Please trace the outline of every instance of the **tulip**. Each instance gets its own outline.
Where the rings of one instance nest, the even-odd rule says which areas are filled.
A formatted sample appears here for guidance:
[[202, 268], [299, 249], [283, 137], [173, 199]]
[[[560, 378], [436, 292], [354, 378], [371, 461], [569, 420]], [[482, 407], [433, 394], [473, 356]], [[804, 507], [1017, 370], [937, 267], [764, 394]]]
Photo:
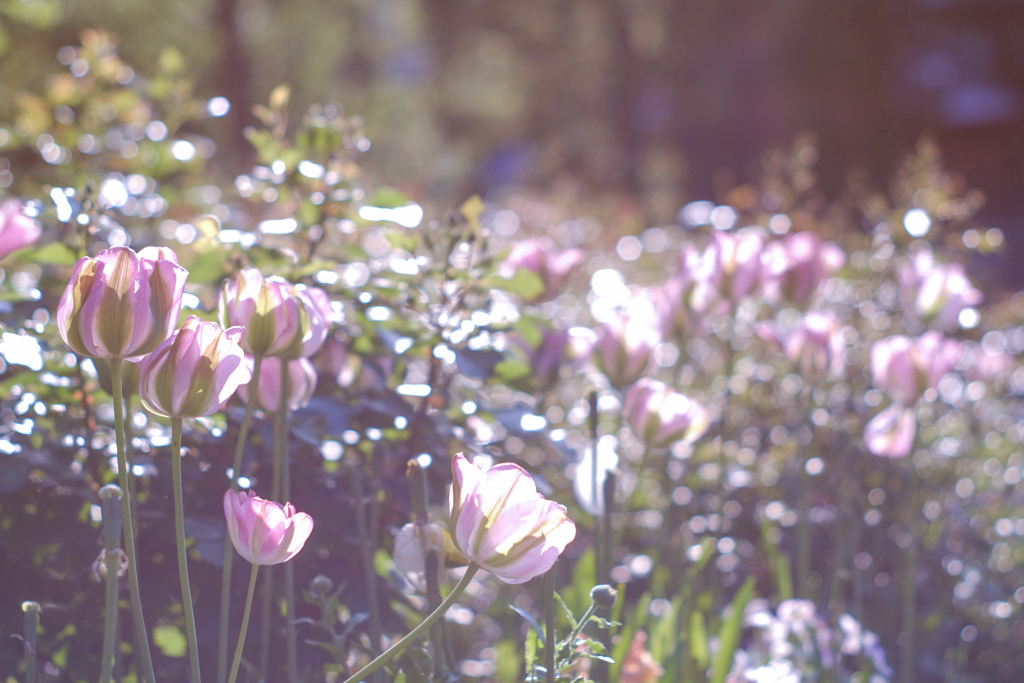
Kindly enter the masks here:
[[561, 506], [541, 497], [531, 476], [518, 465], [507, 463], [496, 465], [486, 471], [471, 463], [460, 453], [452, 459], [453, 481], [450, 497], [450, 529], [457, 549], [471, 561], [510, 584], [520, 584], [549, 570], [565, 548], [575, 537], [576, 529]]
[[568, 249], [561, 251], [554, 251], [546, 240], [532, 239], [516, 243], [501, 267], [503, 277], [510, 278], [523, 268], [539, 276], [544, 289], [529, 301], [532, 303], [546, 301], [551, 299], [558, 294], [565, 280], [582, 265], [583, 253], [578, 249]]
[[959, 315], [964, 308], [981, 304], [983, 294], [971, 284], [961, 264], [936, 264], [933, 252], [928, 249], [922, 249], [912, 256], [911, 262], [902, 268], [899, 273], [901, 299], [905, 310], [911, 311], [925, 321], [936, 320], [942, 328], [953, 329], [958, 325]]
[[[317, 382], [317, 373], [311, 361], [307, 358], [301, 358], [289, 361], [288, 376], [289, 381], [288, 396], [288, 410], [296, 410], [308, 404], [315, 390]], [[281, 365], [284, 361], [275, 357], [269, 357], [262, 360], [259, 380], [257, 384], [257, 396], [260, 407], [266, 412], [276, 412], [280, 409], [281, 397]], [[248, 384], [243, 384], [238, 387], [238, 394], [243, 401], [248, 401]], [[245, 356], [245, 364], [250, 373], [253, 373], [254, 359], [250, 356]]]
[[905, 406], [912, 406], [927, 389], [937, 387], [939, 380], [955, 366], [961, 354], [959, 342], [945, 338], [940, 333], [932, 331], [913, 339], [898, 334], [874, 343], [871, 350], [871, 369], [875, 386], [885, 391], [898, 403]]
[[532, 370], [532, 376], [540, 390], [548, 390], [557, 380], [560, 367], [566, 356], [566, 351], [569, 341], [569, 334], [567, 330], [556, 330], [542, 324], [534, 329], [535, 335], [539, 332], [539, 338], [532, 343], [520, 334], [513, 335], [512, 341], [526, 353], [527, 359]]
[[758, 327], [758, 334], [767, 341], [781, 348], [791, 362], [807, 377], [827, 375], [835, 379], [842, 375], [845, 367], [844, 356], [846, 345], [843, 337], [841, 323], [830, 313], [810, 312], [801, 319], [795, 329], [786, 333], [776, 323], [765, 323]]
[[665, 448], [680, 440], [691, 443], [704, 434], [709, 426], [709, 421], [705, 410], [698, 404], [684, 395], [671, 389], [662, 382], [643, 377], [628, 392], [623, 408], [623, 415], [636, 435], [650, 448]]
[[229, 536], [237, 552], [253, 565], [272, 565], [286, 562], [293, 558], [302, 548], [313, 530], [313, 519], [308, 514], [296, 512], [294, 506], [289, 503], [284, 505], [258, 497], [253, 491], [239, 491], [227, 490], [223, 502]]
[[190, 316], [180, 330], [140, 363], [140, 396], [146, 408], [157, 414], [173, 418], [204, 417], [220, 410], [240, 385], [250, 381], [252, 374], [245, 364], [242, 350], [238, 342], [244, 331], [236, 327], [225, 330], [215, 323], [203, 321], [197, 316]]
[[0, 204], [0, 259], [37, 241], [42, 233], [42, 229], [38, 221], [26, 215], [21, 201], [16, 199], [8, 199]]
[[172, 261], [141, 258], [128, 247], [115, 247], [100, 252], [95, 258], [85, 257], [79, 261], [58, 305], [57, 318], [59, 331], [66, 344], [78, 354], [95, 358], [136, 360], [154, 350], [170, 335], [177, 323], [181, 307], [187, 271]]
[[653, 313], [649, 315], [634, 311], [617, 315], [600, 326], [600, 334], [596, 345], [594, 359], [613, 387], [620, 389], [631, 384], [644, 375], [651, 363], [654, 349], [661, 341], [660, 322]]
[[148, 246], [138, 252], [139, 257], [155, 261], [159, 261], [166, 260], [174, 263], [178, 263], [177, 255], [171, 248], [167, 247]]
[[260, 357], [279, 356], [291, 359], [311, 356], [323, 343], [331, 321], [327, 318], [323, 307], [326, 296], [321, 290], [294, 285], [278, 277], [265, 278], [256, 268], [247, 268], [237, 274], [235, 278], [224, 282], [219, 302], [219, 315], [223, 326], [243, 326], [245, 330], [241, 344], [247, 354]]
[[916, 434], [916, 417], [914, 409], [896, 403], [882, 411], [867, 423], [864, 433], [864, 441], [869, 451], [874, 455], [895, 458], [905, 457], [911, 452]]
[[761, 261], [764, 239], [757, 231], [745, 230], [734, 235], [715, 231], [710, 243], [701, 256], [700, 262], [694, 274], [695, 284], [691, 299], [694, 310], [701, 312], [706, 311], [716, 300], [735, 303], [754, 292], [761, 284], [764, 274]]
[[422, 593], [427, 593], [426, 572], [426, 557], [428, 551], [435, 551], [437, 562], [437, 575], [442, 576], [444, 569], [445, 547], [444, 532], [438, 524], [434, 523], [419, 524], [415, 523], [407, 523], [399, 531], [395, 538], [393, 557], [396, 569], [403, 574], [414, 589]]
[[823, 242], [814, 232], [804, 231], [788, 235], [783, 240], [774, 242], [766, 248], [764, 261], [767, 293], [771, 296], [780, 296], [801, 308], [807, 308], [823, 281], [841, 268], [845, 262], [845, 255], [839, 246], [831, 242]]

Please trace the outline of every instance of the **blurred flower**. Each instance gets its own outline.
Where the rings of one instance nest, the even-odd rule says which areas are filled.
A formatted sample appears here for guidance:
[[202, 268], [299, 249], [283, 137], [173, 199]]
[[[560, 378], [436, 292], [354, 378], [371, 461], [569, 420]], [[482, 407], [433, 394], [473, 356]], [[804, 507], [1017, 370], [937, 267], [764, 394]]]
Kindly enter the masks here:
[[654, 349], [661, 341], [661, 335], [657, 320], [652, 316], [625, 313], [616, 315], [609, 321], [601, 324], [598, 339], [595, 346], [594, 360], [614, 388], [621, 389], [631, 384], [644, 375], [651, 362]]
[[536, 274], [543, 285], [543, 291], [531, 299], [530, 303], [547, 301], [557, 296], [565, 280], [583, 264], [583, 253], [578, 249], [554, 250], [547, 239], [531, 239], [516, 243], [501, 267], [502, 277], [511, 278], [520, 270], [527, 270]]
[[647, 646], [648, 635], [643, 631], [639, 630], [634, 632], [630, 647], [623, 661], [619, 681], [623, 683], [657, 683], [665, 673], [664, 669], [653, 657]]
[[17, 199], [8, 199], [0, 203], [0, 259], [37, 241], [42, 233], [42, 229], [38, 221], [26, 215], [21, 201]]
[[270, 565], [283, 563], [291, 559], [302, 549], [314, 526], [313, 520], [307, 513], [298, 513], [290, 503], [284, 505], [258, 497], [253, 491], [237, 491], [227, 490], [223, 500], [228, 532], [237, 553], [254, 565]]
[[893, 458], [905, 457], [911, 452], [916, 434], [917, 423], [915, 409], [895, 403], [879, 413], [866, 424], [864, 434], [864, 441], [869, 451], [874, 455]]
[[240, 385], [251, 380], [251, 370], [244, 364], [244, 355], [238, 343], [243, 331], [237, 327], [224, 330], [216, 323], [203, 321], [197, 316], [190, 316], [181, 328], [140, 363], [140, 396], [147, 409], [164, 417], [185, 418], [211, 415], [223, 406]]
[[171, 248], [167, 247], [148, 246], [138, 252], [138, 257], [156, 261], [168, 260], [174, 263], [178, 263], [177, 255]]
[[393, 557], [396, 569], [405, 576], [411, 586], [420, 593], [425, 593], [427, 589], [426, 580], [426, 552], [435, 551], [437, 562], [437, 576], [442, 577], [444, 572], [445, 542], [443, 529], [436, 523], [417, 524], [410, 522], [401, 528], [395, 538]]
[[569, 334], [567, 330], [556, 330], [544, 324], [539, 324], [530, 329], [532, 339], [528, 339], [521, 331], [511, 336], [511, 341], [524, 351], [532, 371], [532, 377], [541, 391], [545, 391], [553, 386], [557, 381], [560, 367], [566, 357], [566, 352], [569, 340]]
[[716, 301], [736, 303], [746, 296], [752, 295], [761, 284], [763, 279], [762, 254], [764, 240], [760, 233], [753, 230], [743, 230], [735, 234], [716, 231], [712, 236], [712, 240], [703, 253], [694, 276], [695, 284], [691, 299], [694, 310], [701, 312], [708, 310]]
[[801, 318], [795, 329], [789, 332], [783, 331], [779, 325], [773, 321], [759, 325], [757, 331], [763, 339], [780, 347], [794, 366], [806, 377], [827, 375], [833, 378], [841, 377], [844, 370], [844, 354], [846, 346], [843, 336], [841, 323], [829, 312], [810, 312]]
[[128, 247], [114, 247], [100, 252], [95, 258], [85, 257], [79, 261], [58, 305], [57, 320], [61, 337], [72, 350], [81, 355], [97, 358], [137, 359], [151, 352], [167, 339], [177, 324], [188, 271], [171, 261], [141, 258]]
[[619, 459], [616, 450], [617, 443], [615, 437], [607, 434], [598, 439], [597, 447], [596, 470], [593, 453], [588, 450], [582, 453], [579, 461], [576, 466], [574, 478], [574, 491], [577, 501], [582, 509], [588, 513], [595, 516], [604, 514], [605, 508], [605, 498], [604, 494], [605, 482], [610, 471], [615, 470], [618, 466]]
[[675, 391], [660, 381], [644, 378], [635, 383], [627, 395], [623, 408], [623, 416], [634, 432], [650, 448], [664, 448], [679, 440], [691, 443], [704, 434], [709, 426], [708, 415], [700, 405], [683, 394]]
[[936, 320], [944, 329], [955, 329], [959, 324], [959, 315], [964, 308], [980, 304], [983, 299], [983, 294], [970, 283], [962, 264], [937, 264], [930, 248], [924, 248], [917, 251], [910, 260], [899, 272], [900, 294], [904, 309], [913, 312], [925, 321]]
[[334, 315], [325, 293], [318, 289], [293, 284], [276, 277], [265, 278], [256, 268], [246, 268], [224, 283], [219, 302], [219, 312], [222, 325], [242, 326], [246, 329], [241, 344], [246, 353], [256, 356], [279, 356], [290, 359], [311, 356], [323, 343]]
[[450, 529], [457, 549], [469, 559], [508, 583], [515, 584], [522, 583], [549, 570], [565, 548], [575, 537], [576, 529], [561, 506], [542, 497], [537, 491], [534, 481], [526, 471], [512, 463], [499, 464], [485, 471], [470, 462], [461, 453], [452, 458], [453, 483], [450, 495]]
[[[266, 412], [275, 412], [279, 410], [281, 394], [282, 362], [288, 362], [289, 395], [288, 410], [296, 410], [308, 404], [315, 390], [317, 383], [317, 372], [309, 358], [301, 358], [290, 361], [284, 361], [276, 357], [268, 357], [262, 360], [258, 385], [258, 401], [260, 408]], [[248, 383], [239, 386], [238, 393], [243, 402], [248, 402]], [[247, 355], [245, 359], [245, 365], [251, 375], [254, 368], [254, 358]]]
[[773, 242], [766, 248], [764, 258], [766, 285], [766, 294], [773, 299], [779, 296], [801, 308], [809, 306], [823, 281], [843, 267], [845, 255], [839, 246], [831, 242], [824, 242], [813, 232], [803, 231], [790, 234], [781, 240]]
[[939, 380], [955, 366], [961, 354], [959, 342], [946, 338], [937, 332], [930, 331], [914, 339], [900, 335], [891, 336], [875, 343], [871, 350], [871, 370], [875, 386], [887, 392], [896, 402], [906, 406], [912, 406], [927, 389], [937, 387]]

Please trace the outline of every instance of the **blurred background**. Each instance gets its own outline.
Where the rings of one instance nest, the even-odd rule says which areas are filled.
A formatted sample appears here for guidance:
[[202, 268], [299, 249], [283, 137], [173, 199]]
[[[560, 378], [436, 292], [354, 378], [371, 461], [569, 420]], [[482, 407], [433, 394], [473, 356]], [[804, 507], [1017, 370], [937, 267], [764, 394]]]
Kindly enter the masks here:
[[142, 72], [169, 46], [177, 47], [199, 76], [197, 95], [226, 97], [232, 106], [226, 117], [201, 123], [220, 148], [214, 166], [228, 179], [252, 165], [251, 148], [241, 132], [254, 122], [251, 108], [281, 82], [292, 85], [292, 111], [301, 112], [313, 102], [335, 102], [348, 114], [363, 115], [373, 147], [362, 163], [421, 202], [451, 206], [475, 191], [490, 196], [513, 187], [534, 186], [630, 203], [646, 225], [672, 222], [681, 206], [691, 199], [722, 199], [729, 190], [763, 172], [766, 151], [813, 139], [818, 189], [831, 201], [854, 185], [884, 188], [899, 162], [924, 134], [937, 142], [947, 166], [987, 196], [981, 220], [1013, 234], [1024, 213], [1024, 194], [1019, 189], [1024, 153], [1022, 108], [1024, 4], [1011, 0], [830, 0], [680, 2], [671, 0], [187, 0], [171, 3], [144, 3], [125, 0], [1, 0], [0, 5], [0, 120], [10, 119], [16, 93], [61, 68], [56, 59], [60, 46], [77, 44], [82, 28], [105, 27], [119, 41], [122, 58]]

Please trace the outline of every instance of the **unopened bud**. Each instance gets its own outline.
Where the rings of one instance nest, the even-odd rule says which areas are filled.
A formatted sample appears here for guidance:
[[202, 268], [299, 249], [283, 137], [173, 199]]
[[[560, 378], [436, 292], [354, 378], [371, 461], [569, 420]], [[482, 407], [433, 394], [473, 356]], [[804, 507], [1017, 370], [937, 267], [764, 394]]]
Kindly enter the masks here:
[[596, 586], [591, 590], [590, 595], [591, 599], [598, 607], [608, 609], [614, 606], [617, 596], [617, 590], [609, 585], [601, 584]]
[[30, 613], [37, 613], [41, 612], [41, 607], [39, 603], [34, 601], [24, 601], [21, 606], [23, 612], [27, 614]]
[[321, 574], [316, 576], [312, 581], [310, 585], [310, 591], [313, 596], [318, 599], [323, 599], [330, 593], [333, 588], [333, 583], [331, 579]]
[[122, 497], [122, 491], [118, 485], [114, 484], [109, 484], [104, 486], [99, 490], [98, 495], [101, 500], [113, 499], [119, 501]]

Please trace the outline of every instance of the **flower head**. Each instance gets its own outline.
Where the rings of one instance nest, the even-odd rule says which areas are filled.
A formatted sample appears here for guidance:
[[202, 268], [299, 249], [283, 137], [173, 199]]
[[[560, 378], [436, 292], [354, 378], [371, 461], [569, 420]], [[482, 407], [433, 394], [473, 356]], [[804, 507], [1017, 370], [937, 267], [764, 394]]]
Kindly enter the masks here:
[[837, 378], [842, 375], [844, 368], [844, 354], [846, 347], [842, 332], [842, 326], [833, 314], [813, 311], [804, 316], [792, 331], [784, 331], [776, 324], [771, 322], [760, 325], [757, 330], [761, 337], [781, 348], [793, 365], [806, 377], [826, 375]]
[[451, 513], [449, 527], [458, 550], [469, 559], [508, 583], [515, 584], [522, 583], [549, 570], [565, 548], [575, 538], [576, 528], [560, 505], [541, 497], [531, 476], [518, 465], [506, 463], [484, 470], [473, 464], [460, 453], [452, 459], [453, 481], [450, 497]]
[[[279, 410], [282, 391], [282, 363], [288, 362], [288, 410], [296, 410], [308, 404], [316, 388], [317, 380], [317, 372], [309, 358], [300, 358], [290, 361], [283, 361], [275, 356], [262, 359], [257, 392], [259, 405], [265, 412], [275, 412]], [[244, 401], [248, 400], [249, 382], [239, 386], [238, 391], [240, 398]], [[245, 356], [245, 364], [251, 375], [255, 360], [250, 356]]]
[[532, 272], [538, 276], [543, 286], [542, 291], [532, 298], [531, 302], [547, 301], [555, 297], [559, 292], [565, 280], [583, 263], [583, 253], [578, 249], [554, 250], [547, 240], [531, 239], [516, 243], [512, 250], [502, 265], [501, 273], [504, 277], [511, 278], [520, 270], [526, 270]]
[[865, 427], [864, 436], [864, 442], [870, 452], [875, 455], [892, 458], [900, 458], [909, 455], [916, 437], [917, 425], [915, 409], [895, 403], [883, 410], [870, 420]]
[[171, 260], [151, 260], [140, 256], [128, 247], [114, 247], [103, 251], [93, 258], [85, 257], [79, 261], [57, 307], [57, 320], [60, 333], [66, 344], [76, 353], [95, 358], [137, 359], [151, 352], [170, 335], [177, 323], [188, 272]]
[[182, 328], [142, 361], [139, 371], [141, 380], [140, 395], [145, 406], [153, 412], [167, 417], [180, 418], [208, 416], [220, 409], [240, 385], [251, 380], [251, 370], [244, 364], [244, 355], [238, 342], [243, 331], [236, 327], [225, 330], [215, 323], [203, 321], [195, 315], [187, 319]]
[[813, 232], [803, 231], [789, 234], [782, 240], [774, 242], [765, 250], [765, 263], [767, 288], [772, 296], [779, 296], [805, 309], [812, 301], [822, 282], [845, 264], [845, 255], [839, 246], [831, 242], [824, 242]]
[[25, 214], [22, 202], [16, 199], [8, 199], [0, 204], [0, 260], [15, 251], [23, 248], [37, 241], [43, 232], [39, 222]]
[[931, 331], [915, 338], [898, 335], [888, 337], [875, 343], [871, 350], [871, 370], [875, 386], [887, 392], [896, 402], [906, 406], [912, 406], [927, 389], [937, 387], [939, 380], [955, 366], [961, 354], [960, 342], [946, 338], [938, 332]]
[[224, 496], [224, 509], [229, 535], [236, 550], [240, 555], [254, 565], [270, 565], [283, 563], [291, 559], [301, 550], [311, 533], [314, 525], [312, 517], [305, 513], [298, 513], [290, 503], [284, 505], [258, 497], [253, 491], [237, 491], [227, 490]]
[[761, 234], [752, 230], [743, 230], [735, 234], [716, 232], [712, 235], [712, 240], [703, 253], [694, 275], [695, 283], [691, 299], [695, 310], [702, 313], [717, 301], [736, 303], [746, 296], [751, 295], [760, 287], [764, 274], [762, 263], [762, 251], [764, 247], [764, 240]]
[[676, 392], [660, 381], [644, 378], [636, 383], [628, 393], [623, 406], [623, 414], [636, 435], [650, 447], [664, 448], [679, 440], [691, 442], [702, 436], [710, 424], [706, 412], [700, 405], [683, 394]]
[[943, 328], [952, 329], [958, 325], [960, 312], [966, 307], [980, 304], [983, 299], [983, 294], [970, 283], [962, 264], [937, 264], [931, 249], [924, 248], [915, 253], [910, 263], [900, 270], [899, 275], [901, 300], [905, 309], [914, 313], [925, 321], [936, 320]]
[[661, 343], [661, 321], [649, 299], [646, 306], [635, 306], [623, 314], [615, 314], [612, 318], [601, 325], [598, 339], [594, 349], [594, 360], [614, 388], [620, 389], [636, 381], [645, 374], [652, 361], [655, 348]]

